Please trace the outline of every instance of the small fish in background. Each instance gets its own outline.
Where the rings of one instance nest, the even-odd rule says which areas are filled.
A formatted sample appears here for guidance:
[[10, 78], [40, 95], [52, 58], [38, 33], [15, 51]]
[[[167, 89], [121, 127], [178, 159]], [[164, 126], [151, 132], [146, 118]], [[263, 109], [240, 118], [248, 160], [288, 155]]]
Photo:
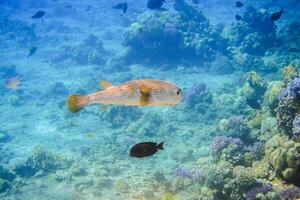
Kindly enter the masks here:
[[45, 12], [43, 11], [38, 11], [30, 18], [34, 19], [38, 19], [41, 18], [45, 15]]
[[8, 78], [5, 83], [5, 86], [10, 89], [15, 90], [21, 85], [21, 81], [19, 77], [18, 76], [15, 76]]
[[165, 4], [165, 0], [148, 0], [147, 4], [147, 8], [152, 9], [160, 9], [162, 6], [164, 2]]
[[239, 21], [243, 18], [241, 16], [237, 14], [236, 16], [235, 14], [235, 18], [238, 22]]
[[237, 8], [239, 8], [243, 7], [244, 4], [240, 1], [236, 1], [236, 4], [235, 4]]
[[130, 149], [130, 151], [129, 156], [134, 157], [140, 158], [152, 156], [154, 154], [159, 150], [163, 150], [163, 144], [164, 142], [159, 143], [159, 144], [152, 142], [144, 142], [136, 144]]
[[37, 50], [37, 47], [33, 46], [29, 49], [29, 52], [27, 56], [27, 58], [28, 58], [35, 54]]
[[92, 104], [116, 105], [139, 106], [173, 106], [181, 102], [183, 98], [182, 90], [175, 85], [171, 83], [166, 81], [145, 79], [140, 80], [135, 80], [129, 81], [119, 85], [115, 86], [110, 83], [106, 81], [101, 81], [100, 84], [103, 90], [86, 95], [75, 94], [71, 95], [67, 98], [67, 105], [70, 112], [77, 112], [81, 110], [84, 106]]
[[251, 108], [256, 109], [260, 109], [261, 107], [261, 106], [257, 99], [253, 98], [248, 98], [247, 97], [246, 102]]
[[124, 15], [127, 11], [128, 7], [128, 6], [127, 2], [122, 2], [124, 3], [119, 3], [111, 8], [115, 9], [122, 10]]
[[92, 132], [88, 132], [86, 135], [86, 138], [89, 139], [93, 139], [94, 138], [94, 134]]
[[271, 18], [270, 16], [271, 21], [276, 21], [280, 19], [282, 15], [282, 13], [284, 13], [283, 9], [279, 9], [281, 10], [275, 12], [271, 14]]

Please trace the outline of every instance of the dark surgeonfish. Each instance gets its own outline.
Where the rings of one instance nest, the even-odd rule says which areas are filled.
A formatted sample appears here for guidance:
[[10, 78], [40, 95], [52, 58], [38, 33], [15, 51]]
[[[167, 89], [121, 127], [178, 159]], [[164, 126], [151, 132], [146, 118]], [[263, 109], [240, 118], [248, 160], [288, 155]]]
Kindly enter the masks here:
[[114, 9], [117, 9], [122, 10], [124, 14], [125, 14], [128, 8], [128, 6], [127, 2], [122, 2], [124, 3], [119, 3], [115, 6], [111, 7]]
[[236, 7], [239, 8], [243, 7], [244, 4], [240, 1], [236, 1]]
[[27, 58], [30, 57], [36, 53], [37, 49], [37, 47], [33, 46], [29, 49], [29, 54], [28, 52]]
[[237, 14], [236, 16], [235, 14], [235, 18], [238, 22], [239, 21], [243, 18], [241, 16]]
[[279, 9], [281, 10], [275, 12], [271, 14], [271, 19], [272, 21], [276, 21], [280, 19], [282, 15], [283, 11], [284, 13], [283, 9]]
[[152, 9], [160, 9], [162, 6], [164, 2], [165, 4], [165, 0], [148, 0], [147, 4], [147, 8]]
[[130, 153], [129, 155], [133, 157], [141, 158], [151, 156], [157, 152], [159, 150], [163, 150], [163, 144], [164, 142], [159, 143], [159, 144], [152, 142], [144, 142], [136, 144], [130, 149]]
[[35, 13], [31, 18], [36, 19], [42, 18], [45, 14], [45, 12], [43, 11], [39, 11]]
[[261, 107], [261, 106], [258, 101], [254, 98], [250, 98], [246, 99], [246, 102], [251, 108], [256, 109], [260, 109]]

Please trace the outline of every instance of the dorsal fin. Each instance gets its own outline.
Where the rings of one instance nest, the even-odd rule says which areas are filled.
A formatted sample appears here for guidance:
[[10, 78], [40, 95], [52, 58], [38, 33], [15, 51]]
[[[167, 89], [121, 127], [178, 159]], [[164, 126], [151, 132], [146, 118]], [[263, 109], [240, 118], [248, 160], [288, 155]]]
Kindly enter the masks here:
[[99, 86], [103, 89], [107, 89], [107, 88], [112, 86], [113, 85], [109, 82], [105, 80], [101, 80], [99, 83]]
[[149, 104], [150, 102], [150, 98], [152, 90], [152, 89], [146, 86], [141, 86], [140, 89], [141, 96], [140, 99], [140, 104], [141, 106], [145, 106]]

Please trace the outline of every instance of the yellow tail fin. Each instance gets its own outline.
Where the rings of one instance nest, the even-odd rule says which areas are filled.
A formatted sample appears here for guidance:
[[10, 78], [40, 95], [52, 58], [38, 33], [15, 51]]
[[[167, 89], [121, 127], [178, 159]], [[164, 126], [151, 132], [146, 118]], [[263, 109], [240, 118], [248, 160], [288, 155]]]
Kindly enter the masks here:
[[67, 106], [69, 111], [74, 113], [80, 111], [83, 107], [85, 105], [88, 103], [88, 99], [87, 96], [76, 94], [72, 95], [70, 95], [67, 100]]

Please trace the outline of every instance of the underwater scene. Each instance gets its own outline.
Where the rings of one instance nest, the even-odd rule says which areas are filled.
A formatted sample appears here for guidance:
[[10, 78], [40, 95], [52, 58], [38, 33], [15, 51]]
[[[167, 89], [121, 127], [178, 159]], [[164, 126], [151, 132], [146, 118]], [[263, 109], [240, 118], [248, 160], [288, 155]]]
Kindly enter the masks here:
[[7, 200], [289, 200], [300, 199], [300, 0], [290, 0], [98, 0], [0, 0], [0, 199]]

